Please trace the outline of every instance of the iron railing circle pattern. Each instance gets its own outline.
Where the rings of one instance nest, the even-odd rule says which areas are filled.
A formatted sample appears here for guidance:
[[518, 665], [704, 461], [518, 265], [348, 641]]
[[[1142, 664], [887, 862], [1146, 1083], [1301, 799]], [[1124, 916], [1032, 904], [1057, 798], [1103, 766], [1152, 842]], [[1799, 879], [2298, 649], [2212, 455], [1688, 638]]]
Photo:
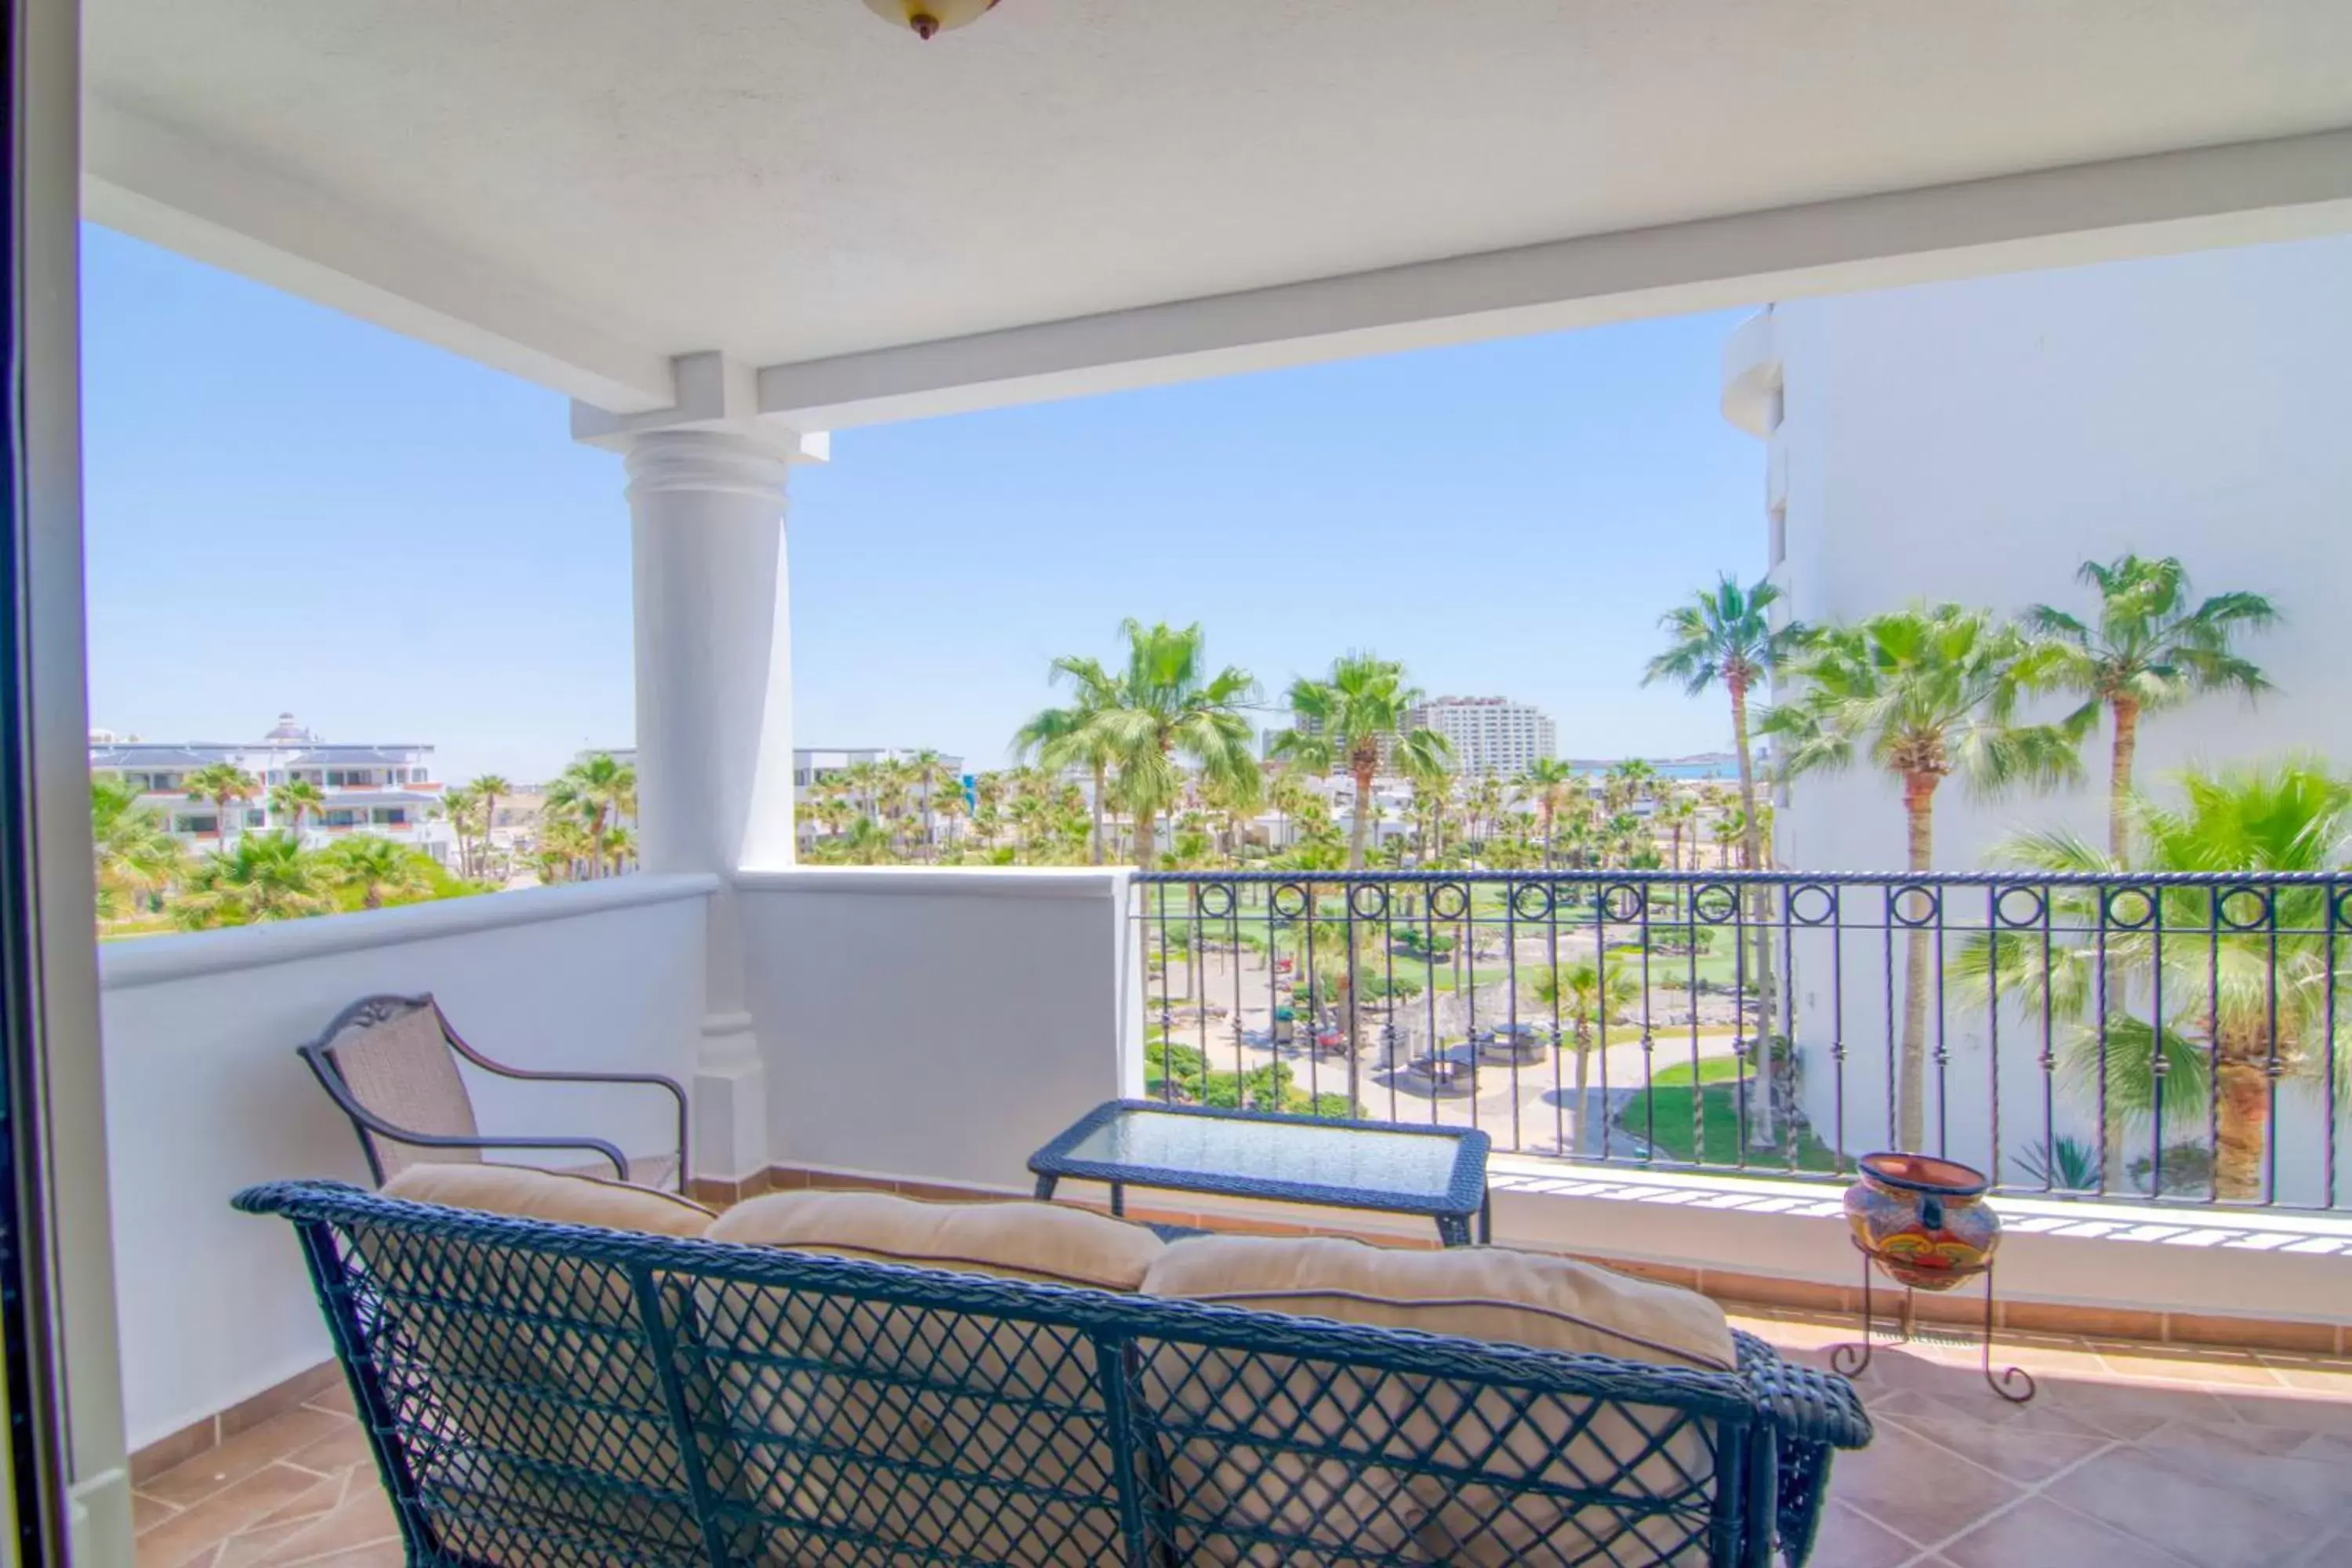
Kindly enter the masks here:
[[1608, 920], [1622, 923], [1634, 923], [1643, 920], [1649, 907], [1648, 891], [1643, 885], [1613, 879], [1599, 888], [1596, 902]]
[[1467, 919], [1471, 911], [1474, 895], [1470, 883], [1455, 881], [1439, 881], [1430, 885], [1426, 906], [1432, 921], [1453, 922]]
[[[2352, 868], [2300, 872], [1770, 871], [1559, 867], [1539, 869], [1139, 872], [1131, 910], [1144, 933], [1215, 910], [1221, 930], [1260, 921], [1265, 939], [1143, 973], [1147, 1016], [1158, 1006], [1168, 1050], [1146, 1061], [1150, 1093], [1285, 1108], [1482, 1127], [1503, 1151], [1605, 1166], [1736, 1172], [1829, 1184], [1849, 1179], [1863, 1150], [1906, 1146], [1987, 1168], [1999, 1194], [2132, 1200], [2200, 1210], [2336, 1210], [2352, 1041], [2337, 992], [2352, 973]], [[2273, 1088], [2260, 1172], [2225, 1192], [2211, 1156], [2221, 1143], [2210, 993], [2265, 962], [2278, 966], [2278, 984], [2253, 987], [2249, 1020], [2284, 1032], [2255, 1054]], [[2100, 1091], [2122, 1052], [2158, 1020], [2171, 1044], [2136, 1069], [2158, 1088], [2163, 1113], [2111, 1118]], [[1632, 994], [1579, 1032], [1548, 989], [1547, 970], [1570, 963]], [[1749, 1091], [1763, 1066], [1752, 1045], [1721, 1068], [1725, 1034], [1741, 1043], [1784, 1036], [1795, 1047], [1769, 1102]], [[1570, 1048], [1601, 1096], [1597, 1146], [1569, 1136]], [[1654, 1075], [1672, 1066], [1725, 1085], [1671, 1103], [1644, 1092]], [[2346, 1048], [2294, 1052], [2286, 1041], [2333, 1037]], [[1156, 896], [1166, 886], [1202, 890], [1181, 900]], [[1716, 1125], [1718, 1096], [1735, 1127]]]
[[[2215, 889], [2212, 898], [2212, 915], [2217, 925], [2223, 930], [2244, 931], [2266, 929], [2274, 923], [2276, 902], [2273, 889], [2243, 884]], [[2251, 900], [2255, 907], [2250, 918], [2242, 918], [2233, 911], [2233, 907], [2239, 900]]]
[[1943, 889], [1908, 878], [1886, 883], [1887, 916], [1891, 925], [1904, 929], [1924, 930], [1933, 928], [1941, 917]]
[[[2009, 887], [1992, 889], [1990, 909], [1992, 924], [2011, 929], [2026, 929], [2037, 926], [2050, 910], [2050, 901], [2047, 894], [2038, 887]], [[2028, 901], [2022, 911], [2011, 901], [2021, 896]]]
[[[2150, 928], [2159, 916], [2159, 901], [2158, 893], [2136, 877], [2121, 886], [2110, 885], [2100, 889], [2098, 901], [2102, 924], [2118, 931], [2134, 931]], [[2137, 900], [2136, 913], [2127, 916], [2121, 911], [2126, 900]], [[2208, 885], [2211, 890], [2217, 890], [2225, 884], [2218, 882]]]
[[[1790, 886], [1787, 893], [1785, 906], [1791, 922], [1800, 926], [1811, 927], [1832, 924], [1837, 919], [1840, 903], [1837, 888], [1814, 880]], [[1809, 913], [1799, 900], [1807, 895], [1812, 895], [1821, 900], [1817, 913]]]
[[1944, 872], [1748, 871], [1717, 868], [1680, 871], [1589, 868], [1505, 871], [1415, 870], [1406, 869], [1301, 873], [1296, 870], [1130, 871], [1124, 874], [1138, 884], [1196, 885], [1204, 880], [1249, 885], [1314, 883], [1335, 887], [1357, 880], [1405, 886], [1459, 882], [1469, 879], [1576, 887], [1602, 882], [1678, 886], [1698, 881], [1777, 889], [1795, 881], [1829, 887], [1979, 888], [2012, 886], [2096, 889], [2125, 881], [2134, 888], [2307, 887], [2331, 889], [2352, 899], [2352, 869], [2312, 872], [2162, 872], [2096, 873], [2020, 871]]

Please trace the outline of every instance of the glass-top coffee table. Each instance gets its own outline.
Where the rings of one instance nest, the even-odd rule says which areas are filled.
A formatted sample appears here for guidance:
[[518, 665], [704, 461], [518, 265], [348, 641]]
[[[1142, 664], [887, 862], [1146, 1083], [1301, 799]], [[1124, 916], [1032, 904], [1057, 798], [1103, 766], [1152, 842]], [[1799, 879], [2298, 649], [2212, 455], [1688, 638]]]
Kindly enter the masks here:
[[1129, 1185], [1428, 1216], [1446, 1246], [1469, 1245], [1475, 1218], [1480, 1242], [1492, 1240], [1486, 1177], [1490, 1139], [1475, 1129], [1333, 1120], [1276, 1113], [1215, 1110], [1143, 1100], [1114, 1100], [1097, 1107], [1036, 1152], [1029, 1162], [1038, 1199], [1050, 1199], [1063, 1178], [1108, 1183], [1112, 1214], [1124, 1214], [1124, 1189]]

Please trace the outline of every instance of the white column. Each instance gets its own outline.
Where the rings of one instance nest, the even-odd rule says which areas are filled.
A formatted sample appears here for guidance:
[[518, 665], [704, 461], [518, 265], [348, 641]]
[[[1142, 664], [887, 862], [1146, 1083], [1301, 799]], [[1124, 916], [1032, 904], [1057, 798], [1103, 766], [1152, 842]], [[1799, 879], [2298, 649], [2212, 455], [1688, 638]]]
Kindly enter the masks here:
[[[796, 437], [735, 429], [688, 428], [635, 432], [625, 440], [634, 550], [639, 850], [646, 870], [712, 872], [726, 879], [740, 867], [788, 866], [793, 855], [793, 788], [785, 524], [788, 466], [803, 452]], [[724, 887], [711, 902], [702, 1036], [692, 1096], [695, 1173], [730, 1180], [762, 1171], [772, 1161], [763, 1060], [745, 1001], [741, 924], [732, 887]]]

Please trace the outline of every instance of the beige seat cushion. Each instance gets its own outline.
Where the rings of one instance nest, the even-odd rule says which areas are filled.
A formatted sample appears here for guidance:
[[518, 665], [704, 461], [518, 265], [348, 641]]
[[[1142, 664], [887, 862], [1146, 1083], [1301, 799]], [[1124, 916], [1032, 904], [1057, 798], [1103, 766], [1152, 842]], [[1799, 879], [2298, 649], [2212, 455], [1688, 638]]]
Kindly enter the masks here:
[[702, 1236], [718, 1217], [714, 1211], [678, 1194], [578, 1173], [485, 1163], [422, 1163], [409, 1167], [389, 1180], [382, 1190], [387, 1197], [548, 1221], [688, 1238]]
[[[610, 1264], [527, 1254], [454, 1239], [360, 1227], [352, 1241], [384, 1298], [379, 1352], [407, 1425], [420, 1434], [410, 1453], [421, 1491], [439, 1512], [442, 1542], [456, 1558], [550, 1568], [589, 1558], [691, 1556], [703, 1548], [672, 1419], [643, 1331], [635, 1290], [626, 1272]], [[712, 1213], [679, 1196], [576, 1174], [488, 1164], [415, 1164], [383, 1188], [389, 1197], [531, 1219], [692, 1239], [709, 1226]], [[612, 1468], [632, 1484], [620, 1491], [584, 1485], [586, 1474]]]
[[[935, 1551], [966, 1561], [1076, 1568], [1123, 1559], [1093, 1345], [1071, 1331], [983, 1316], [848, 1303], [810, 1293], [719, 1288], [705, 1306], [716, 1337], [758, 1346], [765, 1359], [739, 1361], [727, 1373], [726, 1418], [747, 1436], [734, 1468], [766, 1510], [816, 1530], [779, 1530], [763, 1554], [770, 1559], [832, 1561], [824, 1531], [849, 1531], [881, 1545], [874, 1562], [924, 1561]], [[728, 1211], [709, 1231], [710, 1240], [762, 1245], [1064, 1286], [1134, 1290], [1164, 1247], [1149, 1229], [1073, 1208], [1035, 1203], [937, 1204], [874, 1192], [804, 1191], [754, 1197]]]
[[1068, 1286], [1134, 1292], [1167, 1247], [1150, 1228], [1076, 1208], [1037, 1202], [938, 1203], [873, 1191], [804, 1190], [767, 1194], [738, 1204], [717, 1220], [709, 1233], [712, 1240], [773, 1246]]
[[[1617, 1476], [1615, 1490], [1704, 1512], [1713, 1463], [1707, 1433], [1687, 1426], [1659, 1445], [1651, 1436], [1675, 1425], [1669, 1411], [1608, 1408], [1583, 1426], [1584, 1402], [1553, 1397], [1519, 1415], [1505, 1394], [1460, 1390], [1430, 1378], [1348, 1373], [1279, 1360], [1192, 1366], [1204, 1352], [1170, 1350], [1155, 1360], [1145, 1392], [1185, 1426], [1239, 1439], [1183, 1444], [1171, 1466], [1181, 1506], [1202, 1525], [1202, 1554], [1226, 1562], [1273, 1563], [1284, 1555], [1247, 1534], [1262, 1528], [1324, 1550], [1478, 1565], [1682, 1560], [1684, 1521], [1597, 1505], [1571, 1509], [1507, 1496], [1511, 1480], [1538, 1477], [1580, 1487]], [[1144, 1281], [1149, 1294], [1709, 1371], [1736, 1368], [1737, 1351], [1720, 1309], [1702, 1296], [1555, 1257], [1490, 1248], [1401, 1252], [1339, 1239], [1204, 1237], [1170, 1246]], [[1484, 1471], [1500, 1485], [1448, 1489], [1432, 1477], [1410, 1474], [1415, 1458]], [[1367, 1457], [1352, 1463], [1302, 1455], [1299, 1447], [1335, 1441]], [[1213, 1521], [1222, 1516], [1239, 1530], [1221, 1538]], [[1704, 1531], [1688, 1559], [1705, 1561]]]

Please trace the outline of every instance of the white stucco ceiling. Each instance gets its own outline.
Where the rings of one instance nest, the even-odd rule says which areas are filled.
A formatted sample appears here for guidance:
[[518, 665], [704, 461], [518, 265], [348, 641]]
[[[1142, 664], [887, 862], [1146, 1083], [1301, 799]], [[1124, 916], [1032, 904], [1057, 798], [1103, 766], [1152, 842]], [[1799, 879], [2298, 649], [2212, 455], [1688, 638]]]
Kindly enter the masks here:
[[1945, 5], [1869, 0], [1004, 0], [990, 18], [925, 46], [845, 0], [87, 0], [87, 79], [93, 100], [226, 161], [333, 196], [345, 215], [659, 354], [717, 348], [752, 364], [799, 361], [1561, 238], [2352, 123], [2352, 5], [2344, 0], [1975, 0]]

